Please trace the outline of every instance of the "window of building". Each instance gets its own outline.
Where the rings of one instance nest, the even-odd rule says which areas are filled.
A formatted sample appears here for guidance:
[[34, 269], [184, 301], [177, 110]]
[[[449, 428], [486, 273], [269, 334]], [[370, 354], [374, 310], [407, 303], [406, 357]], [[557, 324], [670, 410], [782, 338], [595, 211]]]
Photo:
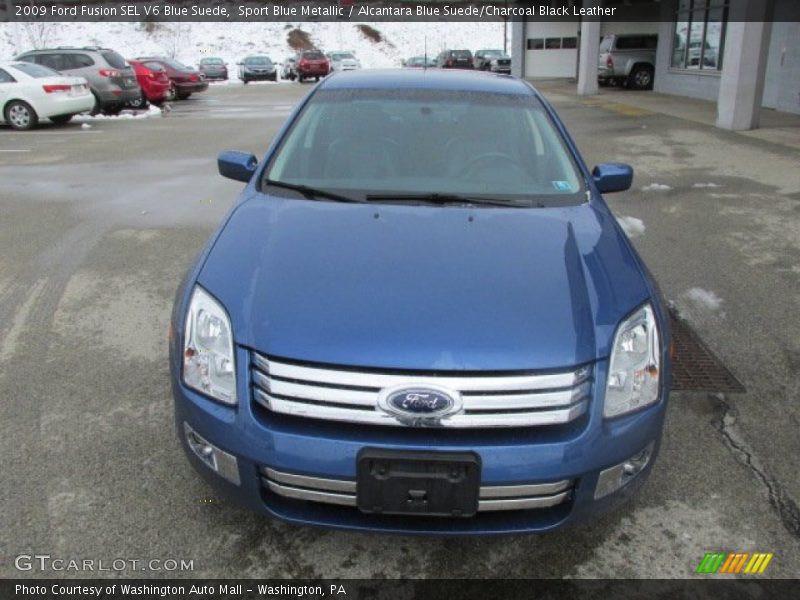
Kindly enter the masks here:
[[540, 50], [544, 48], [544, 38], [532, 38], [527, 40], [527, 50]]
[[671, 67], [680, 69], [721, 71], [728, 7], [728, 0], [680, 0], [676, 16], [671, 59]]
[[577, 48], [577, 37], [566, 37], [562, 39], [562, 49], [573, 49]]
[[545, 49], [561, 49], [561, 38], [546, 38], [545, 43]]

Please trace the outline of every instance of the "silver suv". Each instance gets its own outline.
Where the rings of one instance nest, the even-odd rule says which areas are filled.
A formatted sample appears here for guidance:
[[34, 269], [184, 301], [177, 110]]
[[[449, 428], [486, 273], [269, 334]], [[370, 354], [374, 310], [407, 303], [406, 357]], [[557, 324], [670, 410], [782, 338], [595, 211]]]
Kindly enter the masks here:
[[654, 69], [658, 36], [653, 34], [608, 34], [601, 40], [598, 69], [598, 81], [601, 85], [616, 84], [636, 89], [652, 89], [654, 78]]
[[121, 55], [110, 49], [91, 46], [82, 48], [62, 47], [30, 51], [17, 56], [15, 60], [24, 61], [43, 65], [66, 75], [85, 77], [96, 100], [93, 114], [100, 112], [111, 114], [117, 113], [129, 103], [141, 98], [141, 90], [132, 68]]

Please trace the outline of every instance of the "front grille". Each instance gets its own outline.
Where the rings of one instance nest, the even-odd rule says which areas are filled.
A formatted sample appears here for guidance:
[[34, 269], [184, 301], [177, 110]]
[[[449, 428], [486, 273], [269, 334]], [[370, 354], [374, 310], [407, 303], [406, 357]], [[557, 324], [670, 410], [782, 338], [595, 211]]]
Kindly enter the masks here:
[[[522, 427], [565, 424], [576, 419], [587, 411], [591, 390], [592, 367], [588, 366], [558, 372], [514, 374], [492, 373], [464, 374], [455, 372], [437, 373], [366, 370], [320, 365], [297, 364], [252, 352], [251, 357], [251, 373], [254, 400], [269, 411], [293, 416], [344, 422], [394, 426], [423, 425], [457, 428]], [[431, 421], [410, 423], [384, 411], [378, 405], [379, 394], [385, 387], [406, 386], [438, 386], [459, 393], [463, 401], [462, 411]]]
[[498, 59], [497, 62], [498, 66], [509, 66], [511, 62], [511, 60], [509, 59]]
[[[357, 483], [352, 480], [334, 479], [314, 477], [279, 471], [263, 466], [260, 470], [262, 485], [273, 493], [286, 498], [352, 507], [357, 507]], [[478, 512], [538, 509], [552, 507], [568, 501], [571, 497], [575, 482], [571, 479], [552, 482], [515, 485], [488, 485], [480, 486]]]

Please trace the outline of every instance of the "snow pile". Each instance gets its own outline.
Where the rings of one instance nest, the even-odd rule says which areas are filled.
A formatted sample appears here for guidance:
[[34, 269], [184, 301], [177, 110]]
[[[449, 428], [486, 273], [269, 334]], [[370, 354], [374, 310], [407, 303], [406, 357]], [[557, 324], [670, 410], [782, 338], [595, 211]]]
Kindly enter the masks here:
[[698, 287], [695, 287], [688, 290], [684, 295], [697, 306], [709, 309], [710, 310], [717, 310], [720, 308], [723, 301], [713, 291], [709, 291]]
[[266, 54], [279, 63], [296, 52], [287, 44], [287, 33], [296, 28], [302, 29], [322, 51], [345, 50], [354, 51], [364, 68], [399, 67], [402, 59], [426, 53], [433, 57], [446, 48], [464, 48], [474, 51], [481, 48], [503, 48], [504, 23], [441, 22], [419, 23], [385, 22], [367, 24], [381, 34], [382, 41], [374, 42], [358, 29], [359, 23], [343, 21], [339, 22], [258, 23], [248, 22], [226, 23], [205, 22], [183, 23], [131, 23], [109, 22], [81, 23], [47, 23], [45, 28], [34, 29], [31, 23], [4, 23], [0, 29], [0, 60], [11, 58], [19, 53], [38, 47], [97, 45], [112, 48], [129, 58], [147, 55], [163, 55], [172, 56], [189, 65], [196, 65], [203, 56], [216, 56], [225, 59], [235, 78], [236, 63], [249, 54]]
[[692, 188], [698, 189], [713, 188], [717, 188], [722, 187], [718, 184], [714, 183], [696, 183], [692, 185]]
[[658, 192], [663, 191], [668, 191], [672, 189], [670, 186], [663, 184], [657, 183], [653, 183], [642, 187], [642, 192], [649, 192], [654, 191]]
[[627, 236], [632, 239], [644, 235], [645, 231], [645, 226], [642, 220], [629, 216], [617, 217], [618, 222]]
[[109, 120], [113, 121], [124, 120], [143, 119], [162, 116], [162, 109], [152, 105], [145, 111], [124, 111], [116, 115], [104, 115], [100, 114], [92, 116], [90, 115], [79, 115], [74, 118], [75, 122], [82, 122], [84, 130], [92, 126], [86, 127], [88, 122]]

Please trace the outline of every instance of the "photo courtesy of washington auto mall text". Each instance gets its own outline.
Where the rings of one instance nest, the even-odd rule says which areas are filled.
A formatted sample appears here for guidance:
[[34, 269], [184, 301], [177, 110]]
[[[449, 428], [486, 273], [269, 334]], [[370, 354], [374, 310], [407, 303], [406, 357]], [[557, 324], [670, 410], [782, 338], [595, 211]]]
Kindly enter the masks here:
[[357, 598], [379, 600], [675, 597], [780, 600], [797, 596], [800, 550], [800, 1], [786, 0], [0, 0], [0, 600]]

